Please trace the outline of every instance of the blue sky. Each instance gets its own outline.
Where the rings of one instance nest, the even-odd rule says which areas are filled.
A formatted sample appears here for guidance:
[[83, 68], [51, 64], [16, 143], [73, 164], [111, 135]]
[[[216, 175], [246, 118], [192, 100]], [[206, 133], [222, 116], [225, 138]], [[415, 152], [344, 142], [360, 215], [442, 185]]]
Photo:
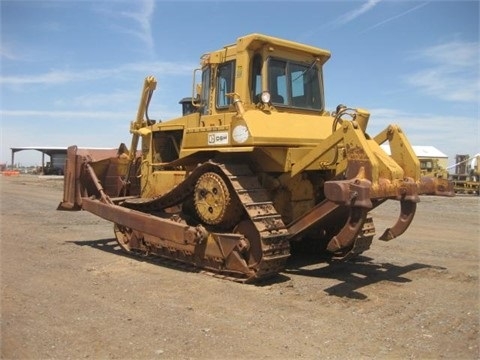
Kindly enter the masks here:
[[[135, 118], [143, 79], [153, 74], [159, 82], [149, 112], [151, 118], [165, 120], [181, 115], [180, 99], [191, 94], [193, 69], [198, 67], [200, 55], [234, 42], [237, 37], [256, 32], [301, 42], [330, 50], [333, 55], [324, 68], [327, 109], [333, 110], [339, 103], [368, 109], [372, 114], [367, 132], [373, 136], [391, 123], [399, 124], [413, 145], [431, 145], [448, 155], [451, 165], [456, 154], [475, 154], [480, 152], [479, 108], [480, 94], [479, 23], [479, 1], [404, 1], [382, 0], [354, 1], [173, 1], [138, 0], [124, 1], [55, 1], [1, 0], [1, 64], [0, 91], [1, 140], [0, 161], [10, 163], [11, 147], [44, 146], [117, 147], [121, 141], [130, 144], [129, 123]], [[41, 154], [35, 151], [24, 151], [15, 154], [15, 160], [23, 165], [41, 164]]]

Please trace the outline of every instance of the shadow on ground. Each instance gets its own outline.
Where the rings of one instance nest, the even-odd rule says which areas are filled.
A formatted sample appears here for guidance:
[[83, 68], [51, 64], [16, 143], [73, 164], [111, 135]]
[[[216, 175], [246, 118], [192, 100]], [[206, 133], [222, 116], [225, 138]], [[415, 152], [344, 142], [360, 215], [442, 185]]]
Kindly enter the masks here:
[[287, 264], [284, 273], [292, 275], [334, 279], [339, 281], [339, 283], [323, 290], [330, 295], [362, 300], [368, 297], [357, 290], [367, 286], [384, 281], [399, 283], [405, 283], [413, 281], [409, 278], [404, 276], [413, 271], [426, 268], [432, 268], [446, 270], [443, 268], [421, 263], [414, 263], [402, 266], [396, 265], [389, 263], [380, 263], [376, 262], [371, 258], [364, 256], [359, 256], [352, 260], [342, 262], [333, 260], [319, 256], [295, 254]]
[[[345, 262], [333, 261], [329, 258], [322, 256], [307, 254], [294, 254], [290, 258], [283, 272], [274, 277], [263, 280], [253, 285], [260, 286], [265, 286], [282, 283], [291, 280], [290, 275], [334, 279], [340, 282], [324, 290], [327, 294], [339, 297], [363, 300], [368, 297], [357, 290], [367, 286], [384, 281], [399, 283], [412, 282], [405, 275], [413, 271], [426, 268], [444, 269], [432, 265], [417, 263], [401, 266], [388, 263], [376, 263], [370, 257], [362, 256]], [[191, 265], [184, 264], [174, 260], [165, 259], [154, 256], [147, 256], [127, 253], [121, 249], [114, 238], [83, 241], [71, 241], [67, 242], [80, 246], [87, 246], [113, 254], [182, 271], [199, 273], [203, 271]]]
[[86, 246], [109, 253], [147, 263], [187, 272], [199, 273], [201, 270], [194, 267], [194, 266], [182, 263], [178, 261], [168, 259], [155, 256], [146, 255], [139, 253], [131, 252], [133, 253], [128, 253], [119, 246], [115, 238], [110, 238], [106, 239], [93, 240], [81, 241], [69, 241], [66, 243], [72, 243], [79, 246]]

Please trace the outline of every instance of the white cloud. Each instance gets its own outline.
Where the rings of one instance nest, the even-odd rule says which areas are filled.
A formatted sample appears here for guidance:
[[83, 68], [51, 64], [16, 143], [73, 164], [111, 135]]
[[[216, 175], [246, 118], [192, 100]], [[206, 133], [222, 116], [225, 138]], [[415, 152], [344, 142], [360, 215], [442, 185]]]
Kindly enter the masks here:
[[107, 93], [84, 94], [74, 97], [71, 99], [63, 99], [55, 102], [54, 104], [57, 106], [73, 106], [78, 108], [87, 109], [101, 108], [106, 106], [118, 108], [119, 105], [133, 103], [137, 102], [140, 95], [136, 93], [138, 92], [130, 91], [114, 90], [114, 91]]
[[38, 118], [36, 117], [54, 118], [67, 120], [74, 119], [113, 119], [121, 117], [125, 117], [125, 113], [121, 112], [107, 111], [55, 111], [33, 110], [0, 110], [0, 117], [3, 118], [9, 117], [8, 118], [18, 117], [21, 118]]
[[[4, 110], [0, 109], [0, 118], [10, 120], [14, 118], [19, 119], [30, 119], [34, 118], [40, 121], [59, 120], [63, 122], [67, 122], [81, 120], [109, 120], [122, 121], [119, 119], [128, 119], [128, 121], [132, 120], [136, 114], [136, 108], [134, 107], [131, 112], [119, 111], [107, 111], [95, 110], [87, 111], [65, 110]], [[153, 119], [158, 119], [157, 115], [161, 115], [164, 120], [172, 119], [181, 115], [181, 108], [171, 108], [164, 106], [161, 104], [156, 104], [155, 108], [150, 109], [149, 112]], [[108, 102], [109, 100], [107, 96], [103, 97], [104, 102]], [[134, 101], [133, 105], [137, 105]], [[19, 123], [23, 123], [21, 120]]]
[[429, 3], [430, 2], [426, 2], [415, 6], [401, 13], [386, 19], [362, 31], [362, 33], [364, 33], [371, 30], [381, 26], [387, 23], [402, 17], [410, 13], [423, 7]]
[[424, 61], [431, 65], [429, 67], [406, 76], [405, 81], [425, 94], [443, 100], [457, 102], [478, 102], [480, 99], [480, 81], [479, 42], [474, 42], [454, 41], [426, 48], [418, 51], [413, 54], [412, 59]]
[[[339, 16], [333, 20], [324, 23], [320, 26], [306, 31], [300, 34], [299, 38], [310, 38], [319, 31], [332, 27], [336, 27], [344, 25], [352, 21], [371, 10], [379, 3], [383, 0], [368, 0], [360, 6]], [[359, 3], [356, 1], [349, 2], [353, 4]]]
[[15, 52], [6, 42], [2, 40], [0, 43], [0, 58], [3, 58], [9, 60], [16, 60], [20, 59], [20, 56], [17, 54]]
[[342, 15], [338, 18], [337, 18], [335, 22], [342, 25], [348, 23], [353, 20], [374, 8], [381, 0], [368, 0], [368, 1], [360, 6], [360, 7], [353, 10]]
[[[149, 55], [154, 55], [154, 39], [152, 33], [152, 21], [155, 8], [155, 0], [140, 0], [142, 1], [126, 2], [112, 2], [95, 4], [95, 10], [115, 20], [114, 28], [118, 31], [135, 37], [142, 42]], [[118, 6], [122, 6], [122, 10], [118, 10]], [[126, 10], [126, 6], [130, 8]], [[125, 20], [132, 20], [125, 22]]]
[[434, 46], [419, 51], [413, 56], [421, 59], [441, 65], [455, 66], [462, 67], [477, 66], [479, 59], [479, 52], [480, 48], [478, 42], [451, 41], [451, 42], [446, 43]]
[[122, 77], [129, 73], [141, 73], [145, 75], [152, 74], [155, 76], [160, 76], [164, 74], [175, 75], [190, 75], [197, 64], [183, 64], [167, 62], [143, 62], [141, 63], [133, 63], [127, 64], [114, 68], [104, 68], [84, 70], [52, 70], [42, 74], [28, 75], [0, 76], [0, 84], [9, 85], [41, 85], [62, 84], [74, 82], [97, 80], [103, 78]]

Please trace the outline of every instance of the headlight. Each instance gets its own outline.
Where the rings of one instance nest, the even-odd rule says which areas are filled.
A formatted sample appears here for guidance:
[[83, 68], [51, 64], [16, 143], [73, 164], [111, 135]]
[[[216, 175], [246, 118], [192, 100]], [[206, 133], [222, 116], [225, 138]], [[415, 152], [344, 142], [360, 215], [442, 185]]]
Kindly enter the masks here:
[[262, 91], [261, 97], [261, 101], [265, 104], [266, 104], [270, 103], [271, 97], [270, 93], [268, 91], [264, 91], [263, 93]]

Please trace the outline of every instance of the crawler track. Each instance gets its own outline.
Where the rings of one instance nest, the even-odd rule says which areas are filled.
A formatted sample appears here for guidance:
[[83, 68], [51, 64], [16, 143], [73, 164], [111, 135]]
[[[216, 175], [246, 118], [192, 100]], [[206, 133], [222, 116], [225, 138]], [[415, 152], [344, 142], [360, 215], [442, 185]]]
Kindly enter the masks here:
[[[217, 276], [236, 281], [245, 282], [256, 281], [270, 277], [283, 270], [286, 261], [290, 254], [288, 236], [288, 232], [280, 216], [271, 202], [267, 193], [247, 166], [235, 164], [220, 165], [208, 161], [196, 168], [185, 181], [163, 196], [148, 199], [142, 198], [127, 199], [121, 205], [135, 211], [141, 212], [149, 216], [153, 214], [159, 215], [165, 209], [178, 205], [192, 197], [198, 178], [207, 172], [214, 172], [221, 175], [227, 183], [232, 196], [237, 203], [237, 211], [242, 212], [243, 216], [237, 225], [232, 229], [233, 234], [223, 234], [221, 229], [205, 225], [210, 237], [215, 238], [223, 256], [216, 256], [214, 251], [209, 253], [204, 243], [190, 244], [169, 241], [162, 238], [161, 230], [157, 236], [145, 234], [139, 229], [129, 229], [124, 226], [124, 235], [130, 236], [127, 231], [134, 234], [138, 241], [138, 248], [131, 248], [132, 253], [139, 251], [145, 254], [153, 254], [183, 263], [192, 264], [196, 267]], [[238, 249], [234, 251], [246, 261], [248, 271], [239, 271], [228, 267], [228, 256], [222, 250], [225, 246], [222, 242], [228, 235], [237, 237], [240, 242], [244, 237], [248, 245], [248, 249]], [[180, 213], [170, 217], [170, 221], [178, 223], [193, 221], [184, 214]]]

